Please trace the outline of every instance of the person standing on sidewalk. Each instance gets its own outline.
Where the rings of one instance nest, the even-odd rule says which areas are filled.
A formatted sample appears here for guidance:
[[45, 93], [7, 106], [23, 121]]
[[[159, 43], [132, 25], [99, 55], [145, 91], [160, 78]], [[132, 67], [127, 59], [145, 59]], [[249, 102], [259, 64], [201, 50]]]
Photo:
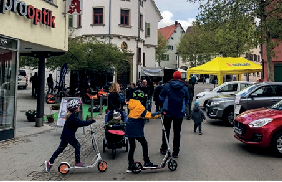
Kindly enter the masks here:
[[84, 167], [88, 166], [86, 164], [81, 162], [80, 159], [80, 148], [81, 146], [77, 139], [76, 140], [75, 134], [78, 128], [80, 127], [87, 126], [95, 122], [95, 120], [91, 120], [83, 121], [78, 118], [78, 114], [80, 110], [80, 107], [82, 103], [81, 100], [74, 99], [70, 99], [72, 100], [68, 101], [67, 106], [68, 112], [66, 116], [66, 120], [61, 136], [61, 141], [58, 148], [57, 149], [53, 154], [49, 161], [45, 161], [45, 167], [47, 172], [50, 172], [51, 169], [55, 160], [58, 156], [58, 155], [64, 151], [68, 144], [72, 145], [75, 149], [75, 167]]
[[54, 84], [52, 76], [52, 74], [49, 74], [49, 77], [47, 78], [48, 92], [46, 93], [53, 93], [53, 88]]
[[[180, 149], [180, 139], [181, 127], [183, 119], [185, 115], [185, 109], [186, 105], [189, 101], [189, 93], [187, 88], [184, 83], [181, 79], [181, 72], [177, 71], [173, 73], [173, 79], [163, 87], [159, 97], [162, 102], [163, 100], [163, 112], [165, 112], [164, 119], [164, 126], [166, 131], [166, 135], [169, 140], [171, 124], [173, 120], [173, 135], [174, 133], [173, 142], [173, 152], [172, 156], [177, 159]], [[164, 133], [162, 135], [162, 144], [160, 149], [160, 153], [164, 155], [166, 154], [167, 146]]]
[[194, 91], [193, 87], [191, 83], [191, 80], [186, 79], [185, 82], [186, 85], [188, 89], [189, 95], [189, 101], [186, 105], [186, 119], [189, 120], [191, 119], [191, 111], [192, 107], [191, 107], [194, 95]]
[[32, 97], [35, 98], [37, 97], [37, 92], [38, 82], [37, 84], [38, 80], [37, 72], [35, 72], [33, 76], [30, 78], [30, 82], [32, 83]]
[[156, 108], [156, 112], [159, 112], [161, 110], [162, 106], [162, 101], [160, 101], [159, 97], [160, 93], [163, 88], [163, 83], [161, 80], [158, 84], [158, 85], [155, 90], [153, 95], [153, 99], [155, 102]]

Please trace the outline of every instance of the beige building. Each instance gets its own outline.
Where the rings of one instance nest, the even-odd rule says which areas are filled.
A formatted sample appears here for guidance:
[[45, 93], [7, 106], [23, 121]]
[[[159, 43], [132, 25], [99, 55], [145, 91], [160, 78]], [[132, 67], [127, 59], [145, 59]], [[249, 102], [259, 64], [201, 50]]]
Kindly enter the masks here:
[[68, 22], [65, 13], [66, 5], [66, 1], [60, 0], [6, 0], [0, 0], [0, 62], [0, 82], [1, 86], [0, 91], [1, 95], [0, 110], [0, 140], [14, 138], [15, 128], [17, 101], [16, 102], [19, 64], [19, 59], [20, 55], [38, 58], [38, 83], [40, 83], [38, 89], [38, 98], [36, 126], [43, 126], [44, 102], [45, 64], [45, 60], [49, 57], [63, 54], [68, 48]]

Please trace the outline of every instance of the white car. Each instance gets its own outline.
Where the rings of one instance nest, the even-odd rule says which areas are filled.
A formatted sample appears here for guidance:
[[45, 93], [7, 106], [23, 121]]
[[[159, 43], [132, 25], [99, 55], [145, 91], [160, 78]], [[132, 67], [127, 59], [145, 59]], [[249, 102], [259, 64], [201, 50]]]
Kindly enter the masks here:
[[24, 89], [26, 89], [28, 85], [28, 80], [27, 75], [25, 70], [20, 69], [18, 75], [18, 88], [20, 88], [20, 87]]
[[221, 85], [217, 87], [216, 87], [211, 91], [200, 92], [200, 93], [196, 95], [196, 101], [197, 99], [199, 103], [199, 107], [205, 108], [208, 100], [209, 99], [213, 97], [223, 95], [230, 94], [234, 94], [239, 91], [257, 82], [239, 81], [232, 81], [230, 82], [226, 82]]

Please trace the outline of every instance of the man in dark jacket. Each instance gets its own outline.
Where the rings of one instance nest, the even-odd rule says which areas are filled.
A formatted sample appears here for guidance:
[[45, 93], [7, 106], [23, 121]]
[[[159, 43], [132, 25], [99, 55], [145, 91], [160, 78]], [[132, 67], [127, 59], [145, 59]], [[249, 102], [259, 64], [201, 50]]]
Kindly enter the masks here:
[[[159, 98], [163, 101], [163, 111], [165, 112], [164, 119], [164, 126], [166, 130], [166, 135], [169, 140], [170, 129], [171, 127], [171, 123], [173, 120], [173, 131], [174, 135], [173, 140], [173, 154], [172, 154], [174, 158], [177, 158], [180, 150], [180, 139], [181, 127], [183, 118], [185, 115], [185, 109], [186, 105], [189, 101], [189, 94], [188, 90], [183, 81], [181, 81], [181, 72], [177, 71], [173, 73], [173, 79], [168, 83], [165, 85], [161, 91]], [[167, 146], [164, 134], [163, 132], [162, 139], [162, 146], [161, 144], [160, 152], [164, 155], [166, 154]]]
[[186, 119], [189, 120], [191, 119], [191, 111], [192, 107], [191, 109], [191, 104], [193, 100], [194, 95], [194, 91], [193, 87], [191, 83], [191, 82], [190, 78], [188, 81], [186, 78], [185, 83], [188, 89], [189, 95], [189, 101], [186, 105]]
[[156, 112], [160, 111], [160, 110], [162, 106], [162, 101], [160, 101], [159, 97], [160, 93], [163, 88], [162, 82], [161, 80], [158, 84], [158, 85], [155, 90], [153, 95], [153, 99], [155, 102], [156, 108]]
[[37, 96], [37, 89], [38, 85], [37, 82], [38, 78], [37, 73], [36, 71], [34, 74], [35, 75], [30, 78], [30, 82], [32, 83], [32, 97], [36, 98]]

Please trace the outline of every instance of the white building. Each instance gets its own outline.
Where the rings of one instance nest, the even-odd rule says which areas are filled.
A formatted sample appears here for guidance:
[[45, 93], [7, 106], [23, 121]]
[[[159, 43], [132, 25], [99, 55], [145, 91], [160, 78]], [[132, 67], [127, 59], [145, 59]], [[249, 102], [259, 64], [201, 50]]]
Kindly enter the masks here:
[[162, 67], [166, 67], [176, 69], [174, 68], [179, 68], [182, 66], [184, 66], [184, 64], [181, 59], [177, 53], [177, 47], [180, 42], [181, 37], [185, 32], [180, 23], [177, 22], [179, 21], [175, 21], [175, 24], [162, 28], [159, 29], [160, 32], [167, 41], [168, 45], [168, 50], [166, 54], [167, 54], [166, 60], [162, 60], [160, 63], [161, 68]]
[[155, 0], [102, 0], [104, 1], [83, 0], [83, 15], [69, 16], [69, 25], [74, 28], [73, 36], [85, 36], [94, 35], [97, 39], [105, 42], [114, 44], [123, 49], [130, 51], [129, 57], [131, 68], [127, 75], [122, 75], [116, 74], [114, 80], [120, 82], [118, 83], [126, 84], [137, 80], [140, 76], [141, 67], [150, 67], [155, 66], [156, 59], [155, 52], [156, 47], [158, 44], [157, 37], [158, 23], [162, 18], [160, 13], [154, 1]]

